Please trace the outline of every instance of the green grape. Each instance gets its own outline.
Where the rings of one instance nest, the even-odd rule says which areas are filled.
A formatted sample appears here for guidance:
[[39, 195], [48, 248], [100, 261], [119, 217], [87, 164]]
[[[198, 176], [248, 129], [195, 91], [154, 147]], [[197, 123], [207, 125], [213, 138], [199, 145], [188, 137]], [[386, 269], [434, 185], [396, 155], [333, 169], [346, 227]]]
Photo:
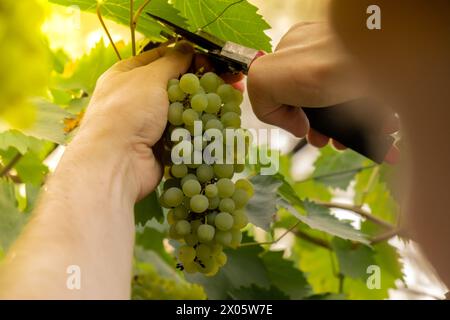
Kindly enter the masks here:
[[188, 169], [186, 165], [184, 164], [173, 164], [171, 168], [171, 173], [174, 177], [178, 178], [182, 178], [188, 173]]
[[200, 83], [198, 78], [195, 74], [189, 73], [185, 73], [180, 79], [179, 86], [184, 92], [189, 94], [193, 94], [199, 89], [200, 85]]
[[184, 176], [181, 180], [181, 186], [183, 186], [185, 182], [187, 182], [189, 180], [195, 180], [195, 181], [197, 180], [197, 176], [195, 174], [189, 173], [188, 174]]
[[221, 112], [222, 114], [226, 114], [228, 112], [233, 112], [239, 115], [241, 115], [242, 112], [241, 109], [238, 104], [237, 104], [233, 102], [228, 102], [222, 107]]
[[239, 230], [247, 226], [248, 222], [248, 218], [244, 210], [237, 210], [233, 212], [233, 219], [234, 217], [233, 225], [233, 229], [235, 229]]
[[214, 198], [209, 198], [209, 204], [208, 209], [212, 210], [218, 208], [218, 206], [220, 202], [220, 201], [219, 197], [212, 197]]
[[188, 210], [190, 210], [190, 199], [192, 199], [186, 196], [184, 196], [183, 201], [183, 206]]
[[234, 89], [233, 94], [233, 101], [239, 106], [243, 102], [244, 96], [243, 98], [243, 93], [240, 91], [236, 89]]
[[[201, 187], [200, 183], [196, 180], [195, 180], [192, 179], [185, 182], [182, 187], [183, 192], [186, 196], [191, 197], [200, 193], [201, 189]], [[246, 192], [244, 191], [243, 191], [244, 193]]]
[[208, 113], [214, 114], [218, 113], [221, 108], [221, 106], [222, 102], [220, 96], [215, 93], [208, 93], [206, 96], [208, 101], [207, 106], [205, 110]]
[[202, 260], [201, 259], [199, 265], [201, 266], [197, 269], [202, 273], [207, 274], [211, 273], [216, 270], [216, 269], [218, 266], [216, 260], [211, 257], [207, 257]]
[[233, 194], [235, 190], [235, 186], [233, 182], [230, 179], [226, 178], [222, 178], [220, 179], [219, 179], [216, 185], [217, 185], [219, 197], [222, 198], [230, 198]]
[[173, 225], [177, 221], [175, 215], [174, 217], [174, 213], [173, 210], [169, 210], [168, 214], [167, 215], [167, 221], [169, 225]]
[[179, 220], [175, 225], [175, 229], [178, 234], [182, 236], [184, 236], [190, 233], [191, 231], [191, 224], [186, 220]]
[[163, 189], [166, 190], [172, 187], [176, 187], [178, 188], [180, 187], [180, 183], [179, 180], [171, 178], [169, 178], [164, 182]]
[[[190, 246], [194, 247], [198, 242], [198, 238], [196, 234], [191, 233], [184, 236], [184, 239], [187, 245]], [[192, 230], [192, 225], [191, 228]]]
[[220, 79], [215, 73], [211, 72], [207, 72], [201, 77], [200, 82], [201, 85], [208, 93], [217, 91], [216, 90], [219, 85], [220, 81], [218, 80]]
[[203, 183], [204, 183], [213, 179], [214, 175], [214, 172], [212, 167], [208, 165], [204, 164], [201, 164], [196, 170], [196, 174], [199, 181]]
[[202, 122], [203, 122], [203, 126], [207, 126], [206, 125], [209, 120], [213, 120], [214, 119], [219, 121], [215, 115], [208, 113], [204, 113], [201, 118]]
[[195, 234], [197, 234], [198, 228], [203, 224], [202, 221], [197, 219], [198, 220], [193, 220], [191, 223], [191, 232]]
[[206, 94], [206, 91], [200, 86], [195, 93], [194, 93], [190, 95], [202, 94]]
[[234, 229], [232, 230], [231, 231], [231, 235], [232, 237], [230, 245], [231, 247], [236, 248], [241, 244], [242, 238], [242, 232], [239, 230]]
[[194, 262], [190, 262], [186, 263], [183, 263], [184, 271], [188, 273], [196, 273], [198, 270], [197, 264]]
[[[212, 255], [211, 250], [209, 246], [205, 244], [201, 244], [197, 246], [196, 251], [196, 255], [198, 259], [202, 260], [206, 260], [212, 257]], [[210, 227], [212, 227], [208, 225], [202, 225], [209, 228]], [[213, 237], [212, 235], [211, 240]], [[201, 225], [200, 227], [202, 227]], [[200, 228], [199, 229], [200, 231]]]
[[211, 252], [213, 256], [217, 256], [221, 254], [223, 251], [223, 246], [217, 243], [212, 243], [214, 244], [210, 244], [211, 250]]
[[173, 85], [179, 85], [179, 80], [177, 79], [171, 79], [168, 81], [167, 88], [168, 89]]
[[242, 208], [248, 203], [249, 197], [246, 190], [241, 189], [237, 188], [234, 193], [232, 197], [233, 200], [235, 204], [238, 209]]
[[[182, 117], [183, 121], [187, 127], [192, 127], [194, 126], [194, 122], [200, 119], [199, 115], [195, 110], [191, 109], [187, 109], [183, 111]], [[193, 128], [191, 133], [193, 136]], [[190, 131], [189, 129], [187, 128]]]
[[[192, 137], [193, 136], [195, 135], [194, 126], [194, 125], [185, 125], [185, 129], [188, 130]], [[192, 109], [188, 109], [188, 110], [192, 110], [193, 111]], [[195, 121], [197, 121], [196, 119]]]
[[175, 240], [182, 239], [183, 237], [177, 233], [175, 226], [176, 225], [171, 225], [169, 229], [169, 236], [170, 238]]
[[183, 101], [185, 98], [185, 93], [181, 90], [180, 86], [175, 84], [175, 85], [170, 86], [170, 87], [167, 92], [168, 94], [169, 100], [170, 102], [174, 102]]
[[234, 172], [237, 173], [242, 173], [245, 169], [245, 164], [234, 164]]
[[215, 224], [218, 229], [222, 231], [226, 231], [231, 229], [233, 225], [234, 222], [233, 217], [232, 215], [226, 212], [221, 212], [216, 216], [215, 220]]
[[229, 128], [233, 128], [237, 129], [240, 128], [241, 124], [241, 120], [239, 114], [238, 114], [234, 112], [228, 112], [224, 114], [223, 114], [221, 118], [221, 121], [224, 127]]
[[233, 201], [234, 200], [229, 198], [225, 198], [221, 200], [219, 204], [219, 209], [220, 211], [229, 212], [233, 212], [235, 209], [235, 202]]
[[210, 184], [205, 187], [205, 194], [208, 198], [212, 198], [217, 197], [218, 193], [218, 189], [216, 185], [212, 184]]
[[215, 218], [217, 215], [217, 213], [215, 212], [211, 212], [213, 213], [209, 213], [206, 217], [206, 221], [209, 225], [214, 226], [215, 226]]
[[250, 198], [251, 197], [254, 195], [254, 190], [253, 186], [250, 181], [249, 181], [246, 179], [238, 179], [235, 184], [236, 188], [245, 190]]
[[190, 203], [191, 210], [197, 213], [200, 213], [205, 211], [208, 209], [209, 203], [208, 199], [206, 196], [197, 194], [192, 197]]
[[196, 251], [193, 247], [185, 245], [185, 246], [180, 247], [178, 251], [178, 256], [179, 260], [183, 263], [193, 262], [196, 256]]
[[182, 203], [183, 199], [183, 193], [179, 188], [173, 187], [166, 190], [163, 194], [163, 200], [165, 204], [166, 204], [170, 207], [176, 207], [180, 205]]
[[218, 266], [223, 266], [225, 265], [227, 261], [227, 257], [225, 253], [224, 252], [220, 252], [216, 257], [216, 262], [220, 265]]
[[232, 178], [234, 171], [234, 165], [232, 164], [214, 164], [213, 167], [214, 172], [217, 178]]
[[203, 111], [207, 108], [208, 102], [207, 96], [206, 95], [201, 93], [196, 93], [191, 99], [191, 108], [196, 111], [198, 112], [202, 112]]
[[230, 246], [232, 240], [232, 236], [231, 232], [226, 231], [222, 231], [218, 230], [219, 231], [216, 231], [214, 238], [217, 243], [222, 245], [225, 246]]
[[210, 119], [206, 124], [204, 129], [206, 130], [210, 129], [214, 129], [223, 130], [223, 125], [221, 121], [217, 119]]
[[172, 211], [176, 219], [181, 220], [186, 219], [188, 217], [188, 213], [185, 207], [180, 205], [180, 206], [175, 207]]
[[182, 117], [184, 109], [183, 105], [179, 102], [175, 102], [171, 104], [170, 104], [168, 112], [168, 120], [172, 125], [179, 126], [183, 124], [183, 117]]
[[208, 224], [203, 224], [199, 226], [197, 230], [197, 236], [200, 242], [209, 242], [213, 240], [215, 232], [215, 228], [212, 226]]
[[217, 89], [216, 93], [220, 96], [223, 103], [226, 103], [234, 100], [235, 98], [234, 94], [235, 96], [234, 90], [235, 90], [231, 85], [227, 84], [221, 84]]

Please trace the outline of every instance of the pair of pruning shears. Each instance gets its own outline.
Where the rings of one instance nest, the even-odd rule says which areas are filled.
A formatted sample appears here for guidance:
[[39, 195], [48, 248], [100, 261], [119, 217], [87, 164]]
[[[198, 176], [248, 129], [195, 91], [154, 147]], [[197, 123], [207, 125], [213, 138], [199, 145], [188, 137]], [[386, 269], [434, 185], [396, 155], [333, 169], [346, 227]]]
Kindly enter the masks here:
[[[318, 108], [302, 108], [309, 119], [311, 128], [333, 139], [376, 162], [381, 163], [392, 146], [394, 141], [393, 137], [383, 132], [383, 125], [385, 121], [385, 112], [375, 106], [371, 106], [369, 101], [365, 99], [359, 99], [337, 105]], [[202, 30], [192, 32], [158, 16], [148, 13], [153, 18], [175, 34], [173, 36], [162, 30], [161, 36], [169, 39], [180, 36], [194, 44], [203, 50], [213, 62], [225, 67], [227, 71], [234, 73], [242, 72], [247, 75], [253, 61], [264, 54], [264, 52], [238, 44], [220, 39]]]

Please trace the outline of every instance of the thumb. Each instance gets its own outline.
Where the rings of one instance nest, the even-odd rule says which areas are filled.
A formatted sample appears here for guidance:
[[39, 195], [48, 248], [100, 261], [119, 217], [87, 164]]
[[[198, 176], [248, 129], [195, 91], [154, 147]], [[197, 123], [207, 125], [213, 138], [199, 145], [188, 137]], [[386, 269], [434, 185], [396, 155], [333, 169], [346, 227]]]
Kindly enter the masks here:
[[165, 85], [169, 80], [173, 78], [177, 78], [180, 74], [184, 74], [188, 69], [191, 64], [193, 58], [194, 50], [192, 46], [186, 41], [181, 41], [172, 49], [167, 50], [163, 57], [144, 67], [146, 69], [151, 69], [153, 76], [157, 76]]

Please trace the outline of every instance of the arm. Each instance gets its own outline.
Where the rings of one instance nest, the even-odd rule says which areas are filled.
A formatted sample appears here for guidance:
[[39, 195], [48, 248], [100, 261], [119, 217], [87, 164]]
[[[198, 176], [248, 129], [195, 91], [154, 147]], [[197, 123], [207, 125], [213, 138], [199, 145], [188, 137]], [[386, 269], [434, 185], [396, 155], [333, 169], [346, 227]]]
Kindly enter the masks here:
[[[136, 200], [143, 197], [156, 187], [162, 175], [161, 168], [152, 151], [152, 147], [160, 138], [166, 125], [168, 102], [166, 86], [168, 80], [186, 71], [192, 58], [192, 49], [184, 43], [180, 43], [175, 50], [155, 49], [135, 58], [118, 63], [100, 78], [79, 132], [67, 149], [56, 171], [45, 187], [38, 206], [25, 230], [10, 250], [0, 270], [0, 298], [39, 299], [100, 299], [104, 298], [129, 299], [134, 237], [133, 207]], [[68, 276], [66, 272], [69, 265], [78, 265], [81, 269], [81, 290], [69, 290], [66, 285]]]

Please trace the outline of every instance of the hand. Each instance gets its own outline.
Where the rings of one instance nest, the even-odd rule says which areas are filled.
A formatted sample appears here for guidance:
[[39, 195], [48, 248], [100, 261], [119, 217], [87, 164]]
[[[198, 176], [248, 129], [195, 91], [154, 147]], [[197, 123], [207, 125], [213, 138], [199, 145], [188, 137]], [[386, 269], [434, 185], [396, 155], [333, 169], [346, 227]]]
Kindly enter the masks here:
[[[300, 23], [291, 28], [278, 45], [274, 53], [259, 57], [251, 66], [248, 78], [248, 92], [255, 114], [261, 121], [281, 127], [298, 137], [304, 137], [309, 132], [309, 121], [300, 107], [317, 107], [333, 105], [364, 96], [363, 81], [356, 65], [347, 55], [328, 25], [324, 23]], [[318, 146], [328, 143], [328, 138], [312, 131], [309, 137], [310, 142]]]
[[130, 161], [129, 170], [127, 176], [136, 192], [136, 198], [142, 198], [156, 187], [162, 177], [162, 169], [156, 158], [152, 148], [163, 134], [167, 121], [167, 113], [169, 102], [166, 91], [167, 83], [169, 79], [177, 77], [188, 69], [192, 59], [193, 51], [192, 47], [186, 42], [181, 42], [173, 49], [162, 47], [146, 52], [139, 56], [119, 62], [111, 68], [98, 80], [96, 88], [76, 138], [73, 143], [96, 144], [107, 144], [111, 153], [121, 153]]

